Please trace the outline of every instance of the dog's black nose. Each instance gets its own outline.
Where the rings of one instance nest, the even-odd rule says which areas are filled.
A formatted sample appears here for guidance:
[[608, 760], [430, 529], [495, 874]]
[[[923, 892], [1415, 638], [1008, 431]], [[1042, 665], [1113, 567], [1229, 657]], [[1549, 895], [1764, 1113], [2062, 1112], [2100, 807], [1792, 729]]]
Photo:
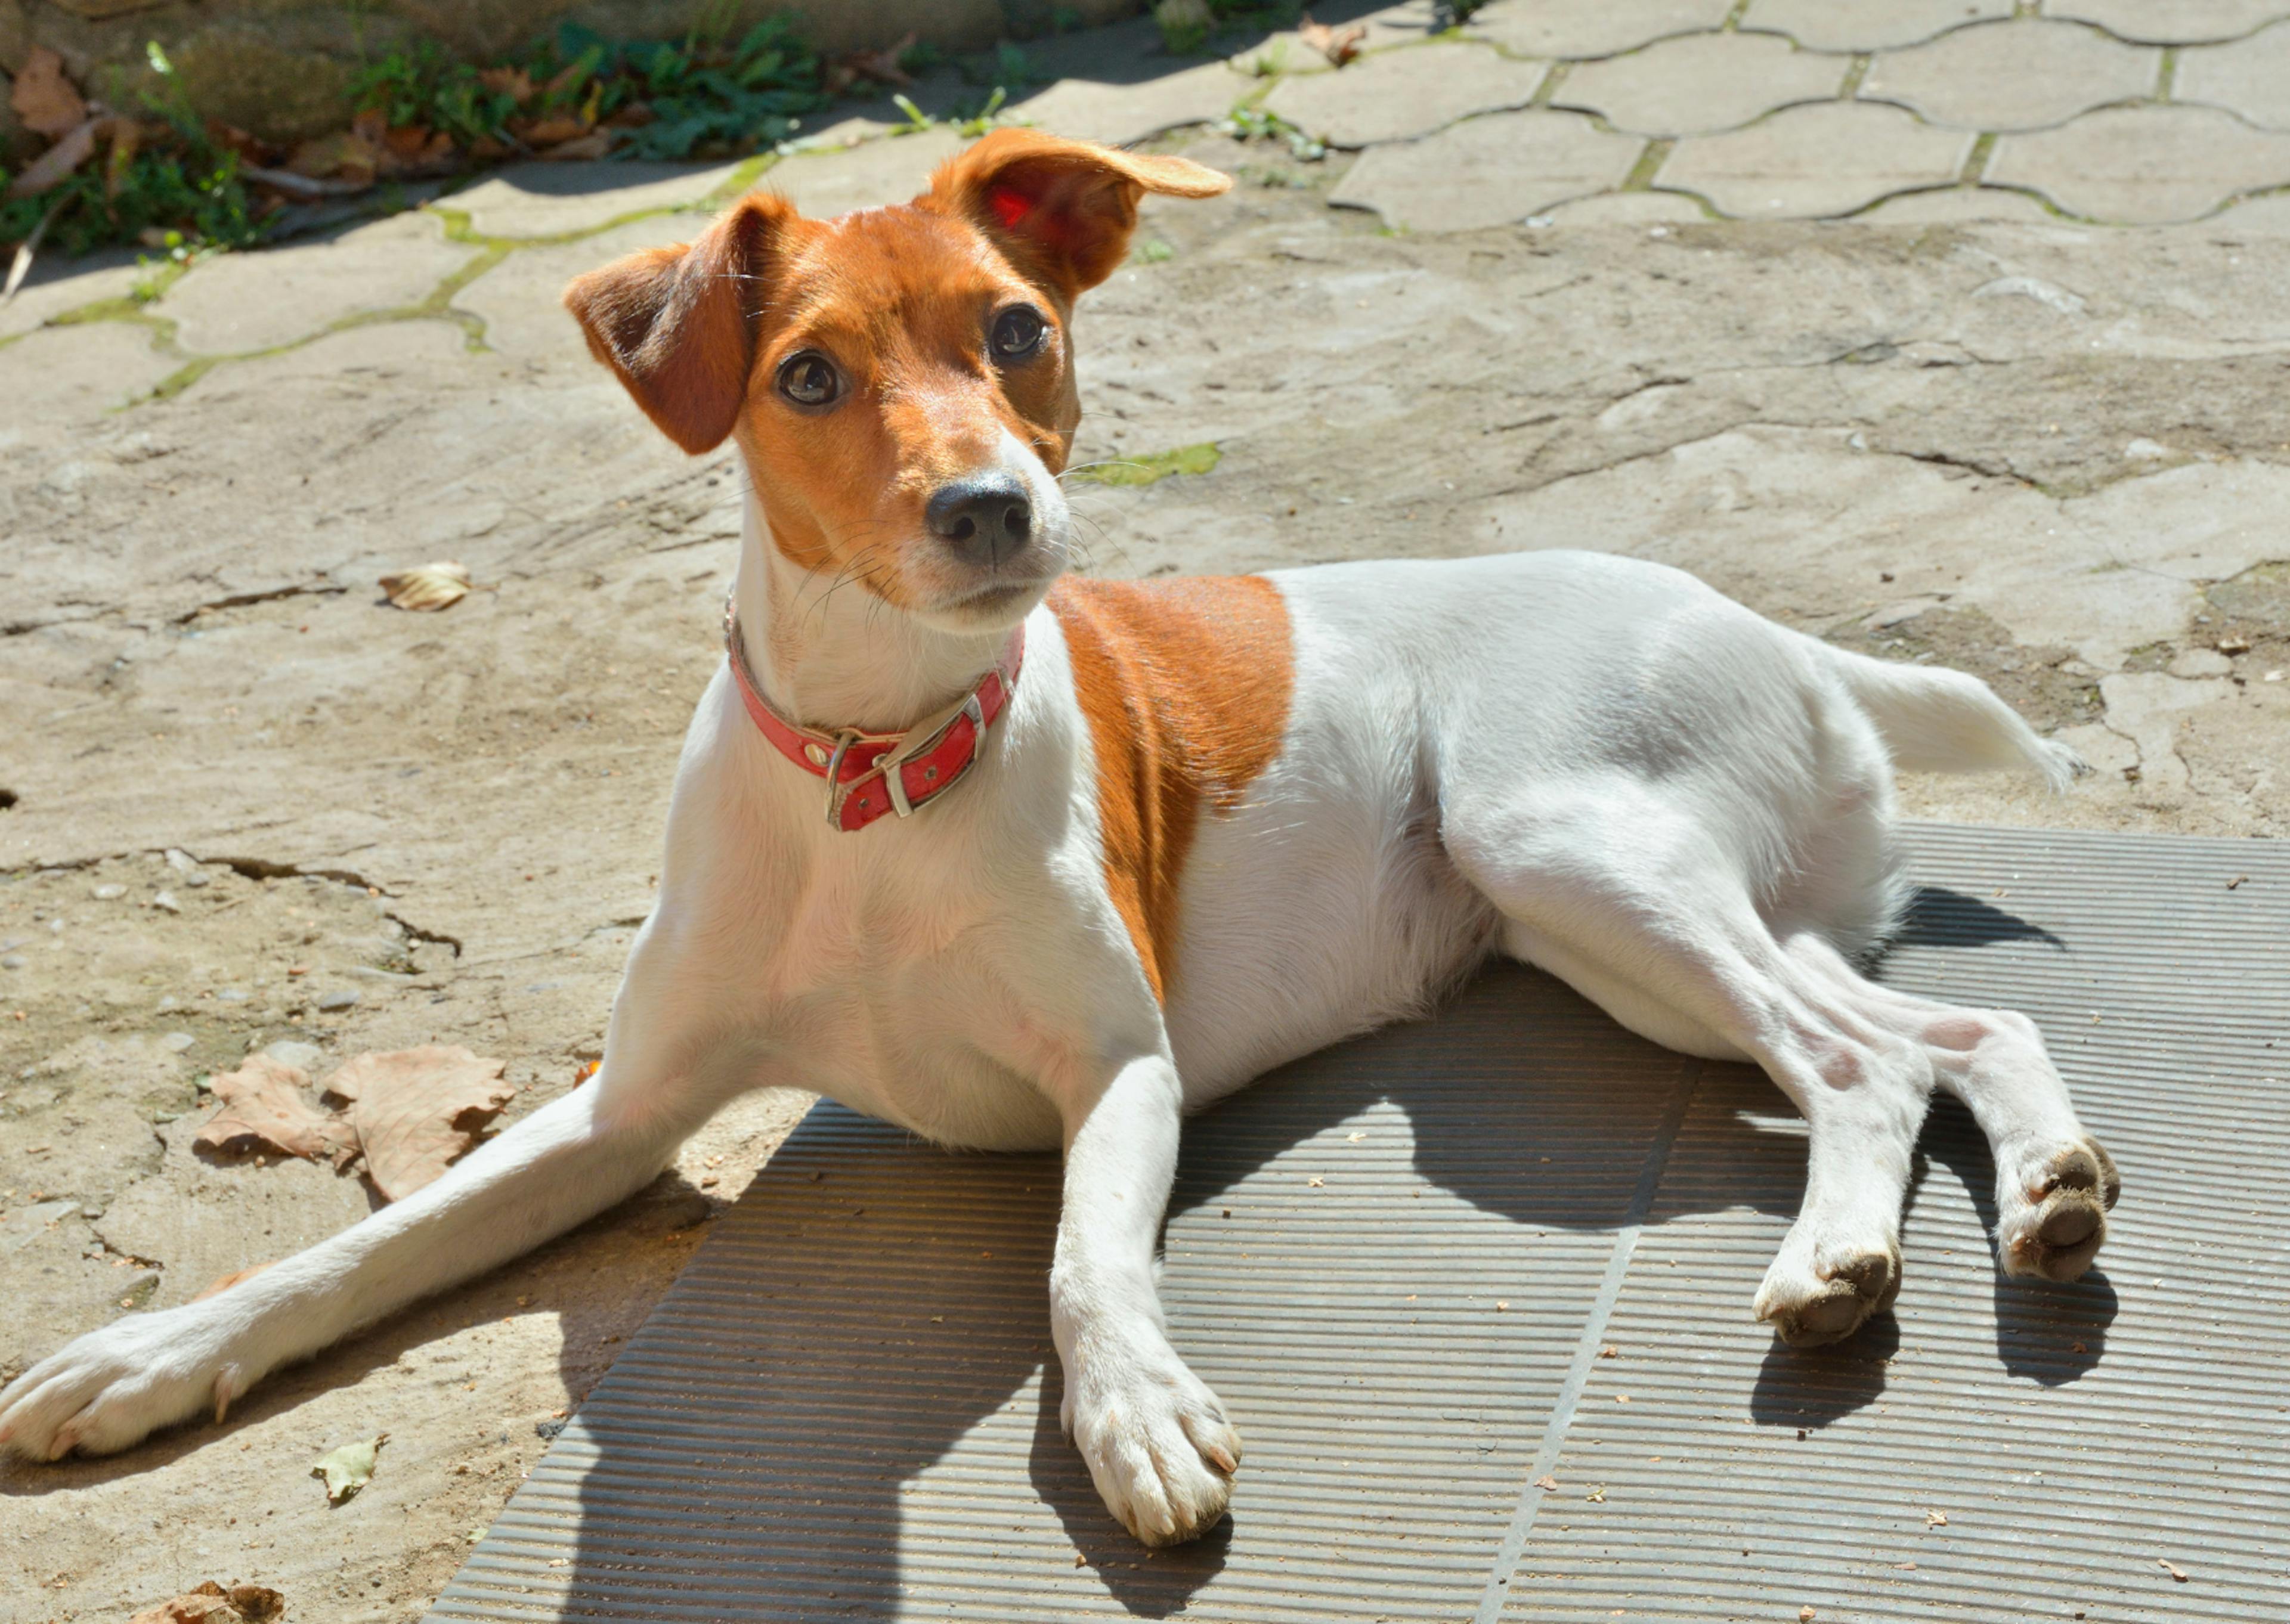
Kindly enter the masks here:
[[1030, 538], [1032, 521], [1031, 501], [1022, 483], [1013, 476], [997, 473], [952, 482], [936, 491], [926, 504], [925, 517], [931, 530], [970, 562], [991, 567], [1024, 548]]

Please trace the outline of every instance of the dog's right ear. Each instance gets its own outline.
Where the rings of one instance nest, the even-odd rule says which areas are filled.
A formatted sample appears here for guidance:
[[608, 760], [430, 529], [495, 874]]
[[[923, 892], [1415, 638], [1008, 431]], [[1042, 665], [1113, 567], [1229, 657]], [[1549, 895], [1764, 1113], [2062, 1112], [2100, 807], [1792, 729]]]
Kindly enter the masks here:
[[732, 432], [744, 403], [753, 359], [764, 276], [781, 233], [796, 217], [794, 206], [782, 197], [759, 192], [741, 198], [693, 244], [644, 251], [579, 277], [567, 289], [564, 301], [584, 331], [591, 352], [615, 372], [638, 405], [671, 440], [694, 455], [713, 449]]

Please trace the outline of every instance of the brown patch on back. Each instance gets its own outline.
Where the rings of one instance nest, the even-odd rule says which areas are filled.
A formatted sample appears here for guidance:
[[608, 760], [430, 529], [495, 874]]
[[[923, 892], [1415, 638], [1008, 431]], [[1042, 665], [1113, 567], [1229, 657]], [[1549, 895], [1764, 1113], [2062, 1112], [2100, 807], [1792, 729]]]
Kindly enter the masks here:
[[1096, 761], [1103, 846], [1109, 888], [1157, 997], [1165, 1000], [1173, 969], [1181, 871], [1205, 800], [1220, 814], [1236, 810], [1284, 741], [1293, 687], [1293, 657], [1287, 607], [1277, 586], [1263, 576], [1244, 576], [1134, 582], [1065, 577], [1047, 596], [1069, 649], [1076, 692], [1090, 729]]

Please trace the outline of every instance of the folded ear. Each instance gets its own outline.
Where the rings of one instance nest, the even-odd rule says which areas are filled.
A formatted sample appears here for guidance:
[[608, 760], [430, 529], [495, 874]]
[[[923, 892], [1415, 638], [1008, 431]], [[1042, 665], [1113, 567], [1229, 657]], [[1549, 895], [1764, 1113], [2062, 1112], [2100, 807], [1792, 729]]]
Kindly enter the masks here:
[[996, 241], [1020, 270], [1069, 303], [1077, 293], [1103, 281], [1123, 261], [1136, 222], [1138, 201], [1146, 191], [1195, 198], [1216, 196], [1230, 188], [1231, 178], [1183, 158], [1133, 153], [1021, 128], [997, 129], [939, 167], [923, 203], [933, 204], [972, 221]]
[[787, 199], [755, 193], [736, 203], [693, 244], [644, 251], [581, 276], [567, 287], [564, 303], [581, 324], [593, 356], [612, 368], [639, 406], [672, 441], [695, 455], [714, 448], [732, 432], [744, 402], [754, 352], [763, 278], [781, 233], [796, 216]]

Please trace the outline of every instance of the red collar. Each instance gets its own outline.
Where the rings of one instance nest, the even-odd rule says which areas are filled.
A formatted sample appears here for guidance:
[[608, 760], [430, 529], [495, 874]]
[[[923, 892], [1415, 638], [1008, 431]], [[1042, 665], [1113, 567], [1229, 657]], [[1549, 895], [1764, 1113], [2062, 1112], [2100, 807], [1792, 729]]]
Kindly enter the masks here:
[[761, 694], [748, 668], [733, 605], [726, 604], [725, 635], [729, 662], [747, 711], [760, 732], [789, 761], [828, 783], [825, 814], [831, 827], [852, 833], [895, 811], [902, 818], [951, 788], [973, 766], [987, 731], [1005, 707], [1023, 662], [1024, 625], [1014, 628], [999, 660], [958, 703], [901, 734], [871, 734], [851, 729], [826, 732], [788, 720]]

